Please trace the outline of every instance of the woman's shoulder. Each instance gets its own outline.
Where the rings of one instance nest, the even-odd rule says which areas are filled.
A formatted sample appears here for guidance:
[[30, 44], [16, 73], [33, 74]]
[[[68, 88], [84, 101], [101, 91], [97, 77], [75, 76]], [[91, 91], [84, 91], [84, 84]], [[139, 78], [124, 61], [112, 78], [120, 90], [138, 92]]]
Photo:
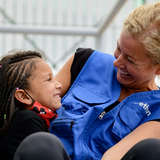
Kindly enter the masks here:
[[89, 48], [78, 48], [75, 53], [73, 61], [71, 68], [71, 85], [76, 78], [79, 73], [90, 56], [94, 51], [93, 49]]
[[75, 54], [92, 54], [94, 51], [94, 49], [90, 48], [77, 48]]
[[90, 56], [94, 51], [93, 49], [89, 48], [78, 48], [75, 53], [75, 54], [73, 62], [73, 66], [75, 62], [75, 64], [78, 63], [84, 64]]

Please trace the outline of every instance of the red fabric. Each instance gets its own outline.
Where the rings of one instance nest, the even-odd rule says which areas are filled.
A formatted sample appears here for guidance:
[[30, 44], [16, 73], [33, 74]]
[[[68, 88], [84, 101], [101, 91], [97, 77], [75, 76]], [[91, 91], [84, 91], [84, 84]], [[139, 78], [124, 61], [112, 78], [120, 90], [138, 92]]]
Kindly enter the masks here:
[[52, 110], [45, 106], [42, 106], [39, 102], [35, 101], [32, 107], [29, 107], [28, 109], [33, 111], [37, 113], [36, 114], [40, 117], [45, 120], [47, 126], [49, 129], [50, 123], [50, 121], [56, 118], [57, 118], [58, 114], [57, 116], [57, 113], [55, 109], [53, 110]]

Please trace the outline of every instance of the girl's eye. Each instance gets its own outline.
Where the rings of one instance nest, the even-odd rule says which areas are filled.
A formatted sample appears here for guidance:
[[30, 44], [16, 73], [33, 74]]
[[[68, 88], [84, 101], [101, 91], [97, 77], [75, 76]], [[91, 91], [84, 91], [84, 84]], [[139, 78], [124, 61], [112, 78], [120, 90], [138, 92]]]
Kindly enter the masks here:
[[47, 81], [51, 81], [52, 79], [52, 77], [48, 77]]

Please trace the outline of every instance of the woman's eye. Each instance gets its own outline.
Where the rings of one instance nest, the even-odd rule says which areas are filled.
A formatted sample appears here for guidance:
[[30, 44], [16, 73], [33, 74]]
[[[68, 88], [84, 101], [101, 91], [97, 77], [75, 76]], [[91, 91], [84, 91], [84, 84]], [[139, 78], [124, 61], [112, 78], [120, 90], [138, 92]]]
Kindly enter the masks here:
[[132, 63], [133, 65], [134, 63], [134, 61], [129, 57], [127, 57], [128, 62]]

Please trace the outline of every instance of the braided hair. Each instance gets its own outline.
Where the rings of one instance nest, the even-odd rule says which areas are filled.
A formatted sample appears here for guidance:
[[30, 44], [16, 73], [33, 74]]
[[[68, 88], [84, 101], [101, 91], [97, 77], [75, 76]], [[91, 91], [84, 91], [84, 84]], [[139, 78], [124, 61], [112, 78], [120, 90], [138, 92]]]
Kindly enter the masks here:
[[42, 58], [41, 53], [40, 53], [36, 51], [12, 50], [14, 51], [10, 51], [8, 55], [3, 57], [0, 61], [0, 124], [0, 128], [8, 125], [11, 118], [16, 109], [22, 108], [23, 104], [17, 100], [14, 96], [15, 92], [17, 88], [26, 89], [28, 89], [29, 85], [28, 83], [28, 79], [31, 75], [36, 62], [34, 58]]

